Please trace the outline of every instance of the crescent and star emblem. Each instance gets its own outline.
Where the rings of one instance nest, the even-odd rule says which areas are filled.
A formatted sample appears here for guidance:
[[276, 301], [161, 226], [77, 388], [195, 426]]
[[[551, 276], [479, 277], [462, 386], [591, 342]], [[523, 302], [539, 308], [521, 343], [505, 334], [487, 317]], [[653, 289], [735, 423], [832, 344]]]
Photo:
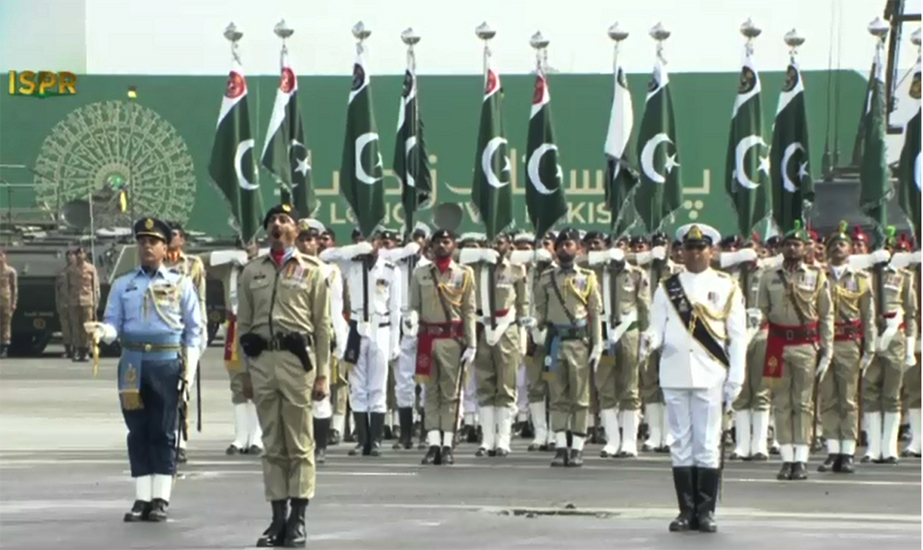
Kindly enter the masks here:
[[[781, 162], [781, 170], [784, 190], [790, 193], [797, 192], [797, 187], [789, 176], [789, 162], [794, 154], [799, 151], [804, 152], [804, 148], [800, 142], [793, 142], [785, 148]], [[799, 181], [806, 173], [807, 161], [799, 165], [798, 175]]]
[[[288, 153], [293, 165], [292, 170], [293, 174], [300, 174], [303, 180], [307, 179], [307, 174], [311, 168], [308, 158], [307, 150], [303, 144], [294, 139], [290, 142]], [[293, 188], [300, 184], [300, 182], [298, 182], [293, 179]]]
[[544, 155], [549, 152], [557, 152], [559, 148], [555, 145], [550, 143], [544, 143], [535, 149], [529, 159], [527, 166], [527, 171], [529, 179], [536, 191], [544, 195], [550, 195], [559, 191], [562, 172], [560, 165], [556, 163], [556, 180], [554, 188], [550, 189], [545, 185], [541, 178], [540, 167], [541, 161]]
[[[506, 139], [498, 136], [491, 139], [485, 147], [481, 157], [481, 164], [482, 170], [489, 185], [498, 189], [510, 184], [509, 179], [502, 182], [493, 169], [493, 159], [494, 155], [501, 147], [505, 147], [508, 143]], [[503, 155], [503, 167], [500, 171], [509, 174], [510, 170], [510, 160], [504, 150]]]
[[[744, 167], [744, 159], [749, 150], [753, 147], [765, 144], [761, 136], [755, 135], [750, 135], [741, 139], [738, 143], [735, 149], [735, 178], [738, 184], [747, 189], [752, 190], [757, 189], [761, 184], [750, 179]], [[759, 170], [768, 174], [769, 170], [768, 159], [764, 157], [760, 157], [760, 163]]]
[[[372, 185], [381, 180], [381, 177], [374, 177], [369, 175], [366, 171], [362, 161], [363, 159], [365, 148], [374, 142], [377, 142], [379, 138], [378, 134], [373, 132], [366, 132], [355, 139], [355, 175], [358, 180], [368, 185]], [[380, 152], [377, 153], [377, 163], [371, 167], [373, 169], [382, 165]]]
[[234, 163], [235, 171], [239, 186], [243, 189], [249, 191], [258, 190], [259, 184], [255, 184], [248, 180], [248, 176], [253, 178], [254, 168], [251, 155], [251, 162], [248, 163], [248, 167], [243, 165], [243, 159], [246, 154], [251, 151], [255, 145], [255, 139], [247, 139], [238, 143], [235, 154]]
[[[645, 176], [653, 182], [659, 184], [663, 184], [666, 180], [665, 176], [657, 172], [654, 166], [654, 154], [658, 146], [662, 143], [674, 143], [666, 133], [662, 132], [653, 136], [645, 143], [640, 156], [642, 170]], [[673, 168], [680, 165], [676, 161], [676, 154], [668, 155], [664, 167], [667, 173], [671, 172]]]

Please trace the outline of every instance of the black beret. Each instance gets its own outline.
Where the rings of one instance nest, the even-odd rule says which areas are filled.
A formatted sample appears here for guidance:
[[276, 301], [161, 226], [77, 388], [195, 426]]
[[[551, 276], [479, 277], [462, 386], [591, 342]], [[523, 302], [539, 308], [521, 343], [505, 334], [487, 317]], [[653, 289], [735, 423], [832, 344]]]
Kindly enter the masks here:
[[399, 239], [396, 231], [385, 229], [383, 229], [377, 232], [377, 238], [384, 240], [398, 241]]
[[268, 227], [269, 221], [274, 215], [284, 214], [290, 217], [294, 223], [298, 221], [299, 217], [297, 212], [294, 208], [287, 204], [279, 204], [269, 209], [266, 214], [263, 221], [263, 226], [264, 230]]
[[597, 230], [589, 230], [584, 236], [584, 241], [587, 242], [595, 240], [606, 240], [606, 236], [601, 232]]
[[652, 246], [664, 246], [670, 243], [668, 236], [663, 232], [658, 231], [651, 235], [651, 242]]
[[571, 240], [579, 243], [581, 241], [579, 229], [578, 231], [576, 228], [569, 227], [562, 230], [558, 233], [555, 239], [555, 245], [556, 247], [566, 241]]
[[643, 244], [648, 244], [650, 242], [646, 236], [642, 235], [635, 235], [630, 238], [630, 245], [633, 246]]
[[439, 228], [434, 231], [431, 238], [434, 241], [445, 239], [447, 238], [455, 241], [457, 237], [456, 237], [455, 233], [450, 230], [446, 229]]
[[172, 236], [172, 229], [167, 223], [159, 219], [151, 217], [147, 217], [138, 220], [134, 225], [134, 234], [136, 239], [140, 237], [147, 236], [160, 239], [166, 243], [170, 241]]

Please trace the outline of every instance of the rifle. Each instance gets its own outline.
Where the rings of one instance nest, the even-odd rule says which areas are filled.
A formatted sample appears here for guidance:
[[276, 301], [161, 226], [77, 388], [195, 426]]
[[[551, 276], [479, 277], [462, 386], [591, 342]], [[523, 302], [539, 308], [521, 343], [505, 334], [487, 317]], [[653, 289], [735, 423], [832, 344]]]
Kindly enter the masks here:
[[199, 361], [196, 373], [196, 389], [197, 411], [197, 432], [202, 433], [202, 406], [201, 373], [201, 361]]

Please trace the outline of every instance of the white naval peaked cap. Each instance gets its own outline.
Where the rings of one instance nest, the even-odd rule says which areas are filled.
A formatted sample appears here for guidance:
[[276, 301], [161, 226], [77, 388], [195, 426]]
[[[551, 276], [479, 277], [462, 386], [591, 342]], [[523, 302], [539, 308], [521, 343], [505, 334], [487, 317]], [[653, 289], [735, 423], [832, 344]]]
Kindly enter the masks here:
[[425, 239], [429, 239], [432, 233], [431, 229], [428, 225], [421, 221], [417, 221], [414, 226], [411, 234], [419, 232], [423, 234]]
[[486, 235], [482, 233], [472, 232], [467, 232], [460, 235], [459, 242], [477, 242], [484, 241], [487, 239]]
[[512, 242], [519, 243], [533, 243], [536, 239], [535, 235], [530, 232], [523, 232], [515, 235]]
[[703, 240], [707, 239], [711, 241], [711, 245], [717, 245], [721, 238], [720, 234], [714, 227], [699, 223], [692, 223], [679, 227], [675, 234], [675, 239], [682, 242], [686, 240]]

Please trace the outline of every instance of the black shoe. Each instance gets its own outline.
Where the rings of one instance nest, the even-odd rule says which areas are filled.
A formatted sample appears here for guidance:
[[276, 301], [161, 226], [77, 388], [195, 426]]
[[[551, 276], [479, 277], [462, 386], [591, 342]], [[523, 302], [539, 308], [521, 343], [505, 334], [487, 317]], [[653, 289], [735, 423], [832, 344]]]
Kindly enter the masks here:
[[257, 456], [261, 456], [263, 452], [263, 448], [257, 445], [252, 445], [247, 449], [247, 454]]
[[284, 543], [286, 527], [286, 518], [288, 511], [288, 504], [287, 500], [275, 500], [271, 501], [272, 511], [272, 520], [270, 525], [264, 532], [257, 542], [255, 547], [275, 547], [280, 546]]
[[381, 456], [381, 443], [384, 430], [388, 427], [384, 425], [385, 413], [369, 413], [370, 424], [370, 428], [367, 452], [362, 453], [366, 456]]
[[841, 462], [840, 455], [838, 454], [829, 454], [824, 463], [817, 467], [817, 471], [822, 473], [830, 471], [836, 472], [839, 471]]
[[861, 463], [866, 464], [872, 462], [872, 460], [870, 456], [868, 455], [864, 455], [860, 461]]
[[356, 447], [348, 452], [349, 456], [367, 455], [371, 448], [369, 438], [370, 425], [369, 414], [354, 412], [354, 421], [356, 429]]
[[433, 464], [437, 465], [441, 462], [440, 449], [439, 445], [432, 445], [434, 446], [429, 446], [428, 450], [421, 462], [421, 464], [426, 465]]
[[495, 456], [500, 458], [504, 458], [508, 456], [510, 452], [511, 451], [505, 450], [507, 449], [497, 448], [495, 452]]
[[64, 346], [65, 352], [65, 358], [73, 358], [73, 351], [71, 346], [70, 345], [66, 345]]
[[147, 521], [151, 510], [151, 502], [136, 500], [133, 505], [132, 509], [124, 515], [123, 522], [130, 522]]
[[306, 521], [305, 517], [309, 499], [291, 498], [291, 512], [285, 524], [285, 533], [283, 546], [289, 548], [302, 548], [306, 546]]
[[897, 465], [899, 462], [898, 458], [891, 456], [893, 457], [888, 457], [884, 459], [883, 459], [881, 463], [886, 464], [893, 465]]
[[785, 462], [782, 466], [777, 476], [777, 480], [792, 480], [793, 463]]
[[720, 478], [719, 470], [714, 468], [697, 468], [694, 470], [696, 489], [696, 514], [698, 522], [698, 531], [704, 533], [715, 533], [718, 529], [717, 524], [714, 518], [714, 514], [719, 490]]
[[188, 460], [187, 456], [186, 449], [181, 447], [177, 449], [176, 456], [176, 462], [179, 464], [185, 464]]
[[246, 450], [238, 447], [233, 443], [226, 449], [225, 454], [231, 456], [238, 454], [245, 454]]
[[668, 453], [671, 451], [670, 450], [669, 446], [665, 445], [662, 446], [658, 447], [657, 446], [654, 450], [655, 453]]
[[443, 446], [441, 452], [441, 463], [444, 465], [454, 465], [454, 458], [452, 448], [447, 446]]
[[766, 461], [768, 460], [768, 456], [763, 453], [759, 452], [751, 456], [751, 460], [754, 461]]
[[795, 481], [805, 480], [808, 478], [806, 464], [802, 462], [795, 462], [792, 467], [791, 480], [797, 480]]
[[673, 477], [680, 513], [669, 525], [669, 532], [684, 532], [690, 530], [693, 524], [698, 525], [696, 518], [694, 487], [694, 472], [693, 467], [673, 467]]
[[496, 449], [492, 449], [488, 451], [487, 452], [488, 457], [496, 457], [497, 455], [497, 451]]
[[476, 451], [475, 456], [479, 458], [482, 458], [488, 456], [488, 452], [486, 448], [482, 447]]
[[852, 455], [841, 455], [841, 464], [839, 472], [844, 473], [850, 474], [855, 473], [854, 459]]
[[159, 498], [154, 498], [151, 503], [151, 508], [146, 521], [155, 522], [163, 522], [167, 520], [168, 514], [168, 502]]
[[325, 464], [326, 460], [326, 448], [316, 448], [314, 453], [315, 457], [315, 464]]
[[395, 448], [412, 449], [413, 447], [413, 409], [409, 407], [398, 409], [398, 414], [400, 426], [400, 437], [397, 443], [395, 444]]
[[568, 455], [568, 448], [561, 448], [555, 450], [555, 455], [551, 463], [551, 467], [562, 467], [567, 466], [569, 456]]
[[566, 464], [567, 467], [582, 467], [584, 462], [583, 459], [583, 451], [571, 449], [569, 453], [568, 460]]
[[328, 445], [339, 445], [342, 439], [339, 430], [332, 429], [329, 436], [328, 441]]
[[76, 356], [76, 361], [79, 362], [88, 362], [88, 348], [79, 348], [78, 352]]

